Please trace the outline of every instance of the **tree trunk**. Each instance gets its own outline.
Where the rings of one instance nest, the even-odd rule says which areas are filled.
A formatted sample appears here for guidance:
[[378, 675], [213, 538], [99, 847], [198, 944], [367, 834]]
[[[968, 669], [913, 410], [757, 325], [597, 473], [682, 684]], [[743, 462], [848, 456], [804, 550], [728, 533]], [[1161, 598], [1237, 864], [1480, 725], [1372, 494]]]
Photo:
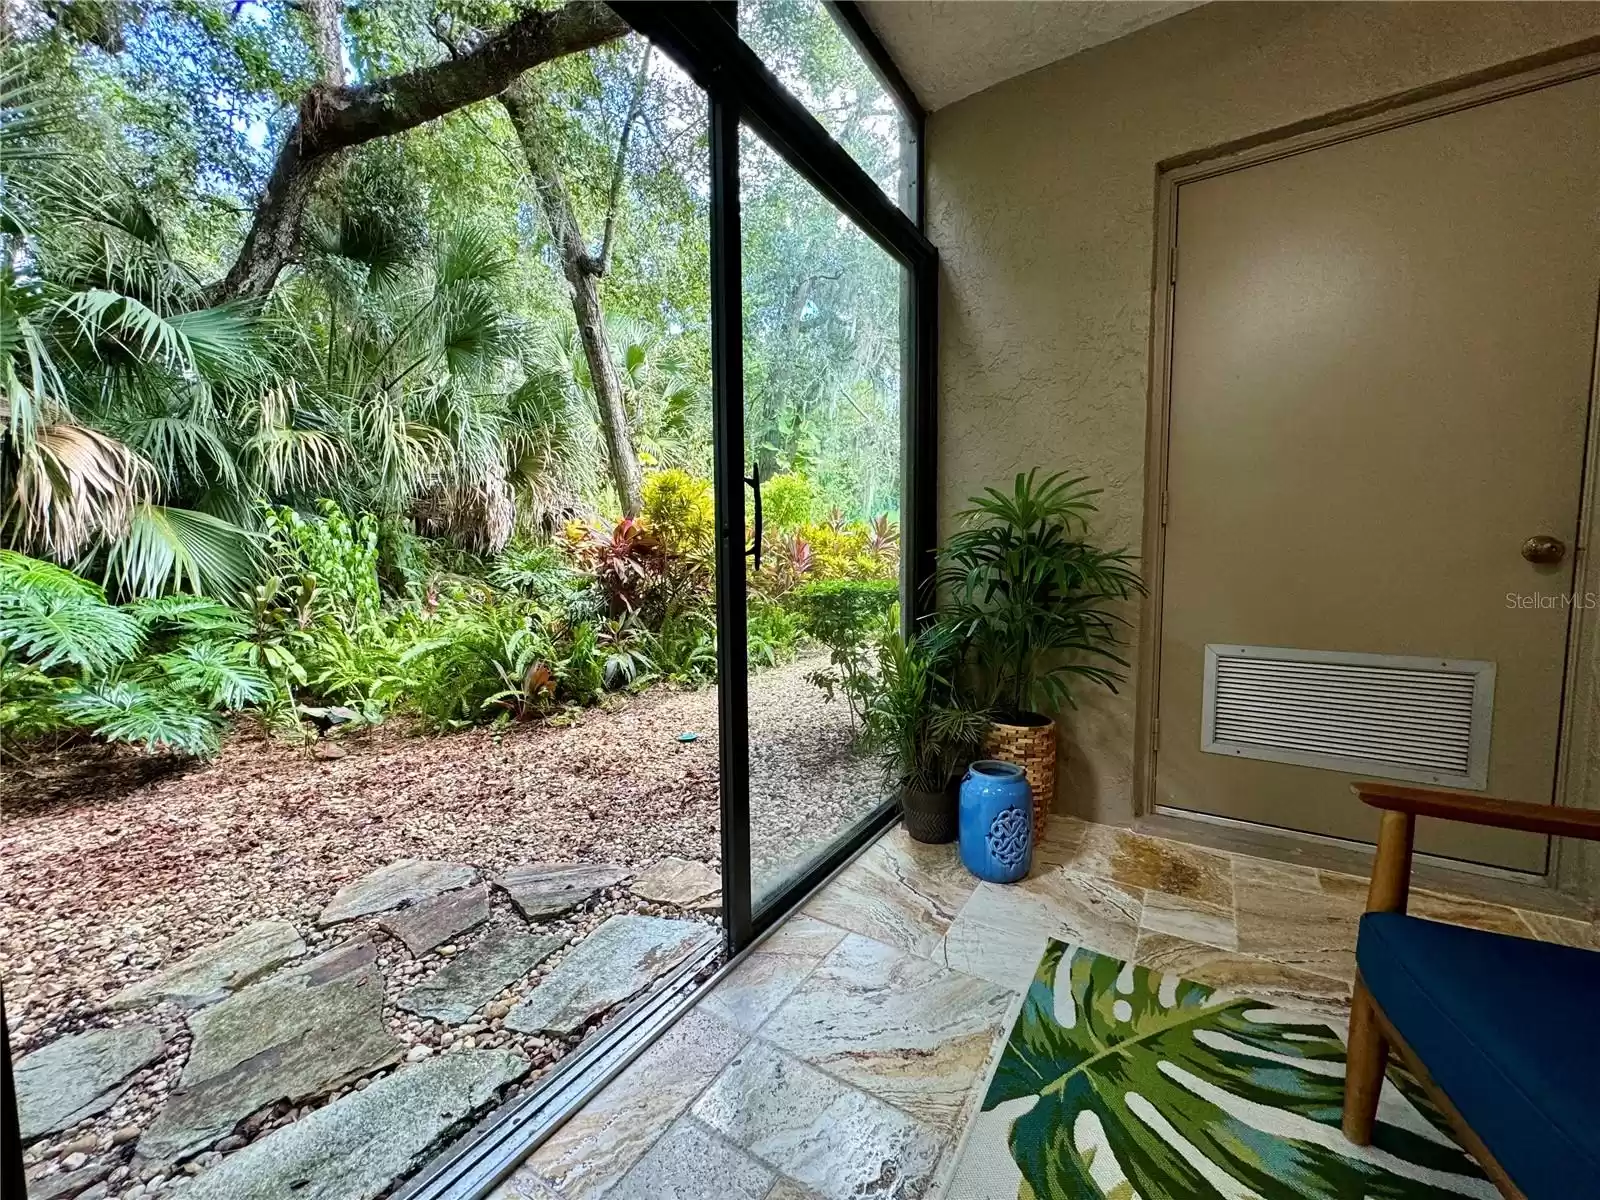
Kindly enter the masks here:
[[340, 5], [332, 0], [312, 0], [306, 5], [324, 78], [303, 97], [296, 124], [285, 139], [239, 255], [225, 277], [210, 292], [211, 303], [264, 297], [297, 250], [301, 223], [315, 184], [338, 151], [417, 127], [471, 104], [494, 97], [530, 68], [567, 54], [584, 51], [627, 34], [628, 26], [602, 2], [576, 0], [554, 10], [530, 9], [463, 55], [416, 70], [356, 86], [331, 83], [332, 71], [343, 75], [336, 18]]
[[622, 384], [615, 367], [599, 298], [598, 283], [604, 264], [591, 257], [548, 140], [542, 136], [537, 123], [538, 95], [521, 79], [499, 96], [522, 148], [571, 289], [573, 311], [590, 374], [607, 451], [609, 469], [625, 517], [637, 517], [642, 509], [642, 475], [624, 402]]

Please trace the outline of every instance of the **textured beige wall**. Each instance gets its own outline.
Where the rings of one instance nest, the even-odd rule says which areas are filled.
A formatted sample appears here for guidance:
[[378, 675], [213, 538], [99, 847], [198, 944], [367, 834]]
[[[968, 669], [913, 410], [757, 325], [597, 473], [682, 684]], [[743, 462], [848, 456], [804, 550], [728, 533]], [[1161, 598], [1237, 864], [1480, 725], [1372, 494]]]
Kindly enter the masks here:
[[[928, 124], [929, 234], [942, 253], [939, 474], [944, 523], [976, 489], [1034, 465], [1090, 473], [1104, 489], [1101, 527], [1106, 539], [1137, 549], [1142, 534], [1156, 166], [1163, 161], [1600, 35], [1600, 4], [1397, 3], [1371, 4], [1216, 3], [976, 94], [930, 116]], [[1065, 716], [1059, 809], [1102, 820], [1127, 822], [1133, 815], [1134, 698], [1132, 677], [1119, 696], [1085, 694], [1080, 709]]]

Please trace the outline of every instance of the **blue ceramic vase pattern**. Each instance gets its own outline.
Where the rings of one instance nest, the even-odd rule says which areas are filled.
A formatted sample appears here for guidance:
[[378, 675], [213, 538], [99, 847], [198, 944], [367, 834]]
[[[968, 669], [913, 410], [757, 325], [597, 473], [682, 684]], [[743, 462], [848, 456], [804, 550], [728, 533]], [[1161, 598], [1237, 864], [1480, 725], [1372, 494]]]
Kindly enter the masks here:
[[1032, 795], [1022, 768], [1014, 764], [991, 760], [973, 761], [960, 787], [959, 820], [959, 852], [964, 866], [980, 879], [997, 883], [1012, 883], [1025, 877], [1030, 870], [1033, 845]]

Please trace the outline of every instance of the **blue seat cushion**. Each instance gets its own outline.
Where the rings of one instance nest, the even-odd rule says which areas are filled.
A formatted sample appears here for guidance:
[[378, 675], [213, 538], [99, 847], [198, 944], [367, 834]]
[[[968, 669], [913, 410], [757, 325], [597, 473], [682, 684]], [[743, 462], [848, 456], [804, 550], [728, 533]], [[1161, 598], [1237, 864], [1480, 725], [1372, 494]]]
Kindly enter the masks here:
[[1529, 1200], [1563, 1200], [1600, 1195], [1600, 953], [1442, 924], [1394, 913], [1368, 913], [1361, 920], [1356, 959], [1360, 974], [1378, 1005], [1442, 1091]]

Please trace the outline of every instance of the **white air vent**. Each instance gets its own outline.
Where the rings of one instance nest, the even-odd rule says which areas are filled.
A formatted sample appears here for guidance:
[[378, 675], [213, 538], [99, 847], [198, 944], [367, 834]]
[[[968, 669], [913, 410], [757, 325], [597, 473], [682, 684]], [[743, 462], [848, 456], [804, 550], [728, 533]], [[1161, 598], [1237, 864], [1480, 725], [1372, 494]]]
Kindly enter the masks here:
[[1487, 786], [1495, 665], [1488, 662], [1227, 645], [1206, 645], [1201, 750], [1400, 780], [1481, 789]]

